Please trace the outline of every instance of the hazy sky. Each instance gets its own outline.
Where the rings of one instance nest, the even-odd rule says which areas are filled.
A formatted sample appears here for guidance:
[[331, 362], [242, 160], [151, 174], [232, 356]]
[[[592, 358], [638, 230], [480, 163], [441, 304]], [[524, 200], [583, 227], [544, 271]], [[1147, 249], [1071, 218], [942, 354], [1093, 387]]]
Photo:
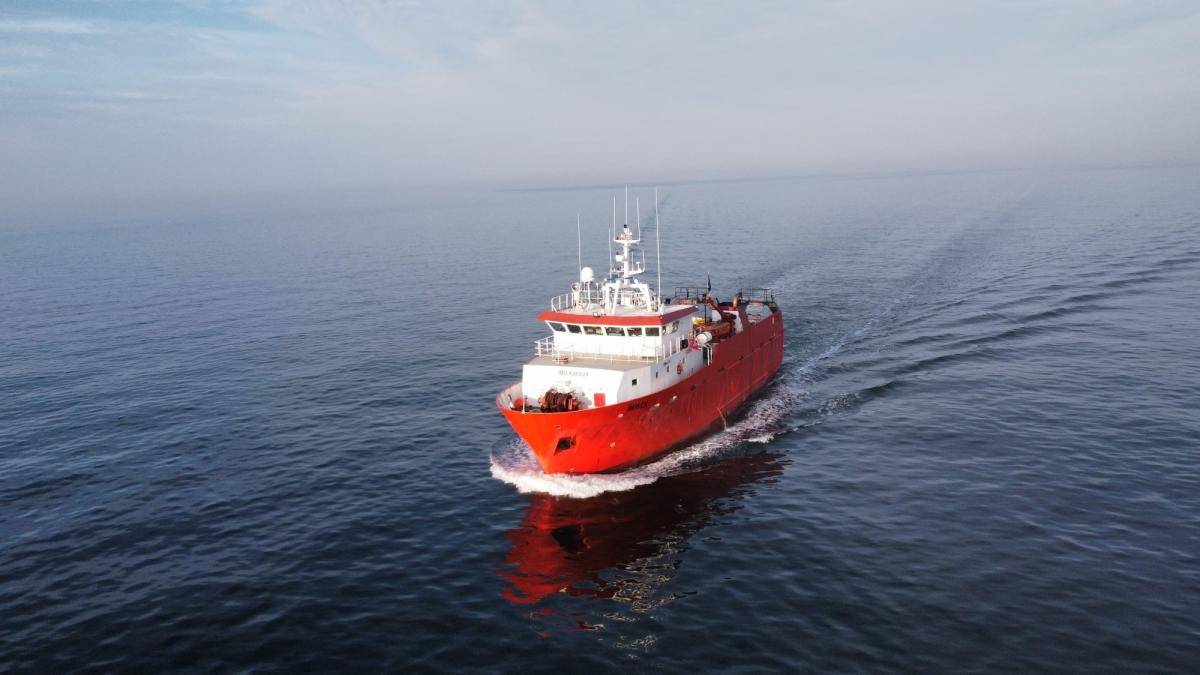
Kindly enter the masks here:
[[61, 195], [142, 195], [246, 189], [463, 183], [534, 185], [852, 171], [886, 171], [1200, 159], [1200, 2], [1189, 1], [699, 2], [401, 2], [334, 0], [245, 2], [0, 2], [0, 200], [52, 200]]

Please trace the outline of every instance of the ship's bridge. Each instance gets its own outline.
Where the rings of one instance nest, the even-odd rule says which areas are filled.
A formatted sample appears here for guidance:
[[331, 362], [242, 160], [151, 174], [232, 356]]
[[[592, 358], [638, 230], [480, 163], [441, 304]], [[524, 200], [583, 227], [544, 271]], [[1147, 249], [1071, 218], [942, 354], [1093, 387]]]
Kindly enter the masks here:
[[542, 312], [538, 318], [545, 322], [552, 332], [550, 336], [537, 341], [535, 349], [538, 356], [548, 356], [564, 363], [572, 360], [587, 359], [602, 361], [660, 361], [688, 348], [692, 329], [691, 317], [698, 312], [696, 307], [664, 305], [661, 312], [620, 311], [608, 314], [577, 307]]

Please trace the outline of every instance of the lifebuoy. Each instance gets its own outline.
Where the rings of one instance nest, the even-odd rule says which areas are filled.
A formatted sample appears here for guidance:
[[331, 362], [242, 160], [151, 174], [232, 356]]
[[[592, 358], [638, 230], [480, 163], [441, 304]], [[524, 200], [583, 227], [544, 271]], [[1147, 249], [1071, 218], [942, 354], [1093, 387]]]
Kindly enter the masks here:
[[684, 369], [682, 361], [677, 364], [677, 369], [676, 367], [677, 374], [682, 374]]

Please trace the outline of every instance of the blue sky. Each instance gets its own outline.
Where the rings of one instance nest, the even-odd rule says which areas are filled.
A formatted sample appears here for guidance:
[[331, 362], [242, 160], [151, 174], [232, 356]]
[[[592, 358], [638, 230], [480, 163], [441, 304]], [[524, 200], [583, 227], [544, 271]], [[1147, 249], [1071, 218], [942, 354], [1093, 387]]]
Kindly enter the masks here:
[[420, 2], [344, 1], [0, 2], [0, 199], [52, 201], [61, 195], [130, 197], [245, 190], [457, 184], [505, 186], [730, 177], [782, 174], [1122, 163], [1200, 159], [1200, 5], [1195, 2], [959, 1], [925, 2]]

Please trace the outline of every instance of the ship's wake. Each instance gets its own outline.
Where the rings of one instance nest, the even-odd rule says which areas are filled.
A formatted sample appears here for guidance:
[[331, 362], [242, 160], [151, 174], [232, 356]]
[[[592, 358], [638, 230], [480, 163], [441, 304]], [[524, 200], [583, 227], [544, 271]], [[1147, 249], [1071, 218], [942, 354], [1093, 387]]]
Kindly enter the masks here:
[[582, 499], [608, 492], [625, 491], [655, 482], [661, 478], [685, 473], [745, 451], [752, 444], [767, 444], [778, 435], [788, 431], [787, 421], [800, 395], [780, 382], [773, 386], [762, 396], [750, 404], [745, 414], [736, 420], [725, 429], [691, 445], [673, 452], [649, 464], [618, 473], [574, 475], [544, 473], [532, 453], [521, 439], [513, 437], [503, 441], [492, 449], [490, 468], [493, 477], [514, 486], [522, 493], [536, 492]]

